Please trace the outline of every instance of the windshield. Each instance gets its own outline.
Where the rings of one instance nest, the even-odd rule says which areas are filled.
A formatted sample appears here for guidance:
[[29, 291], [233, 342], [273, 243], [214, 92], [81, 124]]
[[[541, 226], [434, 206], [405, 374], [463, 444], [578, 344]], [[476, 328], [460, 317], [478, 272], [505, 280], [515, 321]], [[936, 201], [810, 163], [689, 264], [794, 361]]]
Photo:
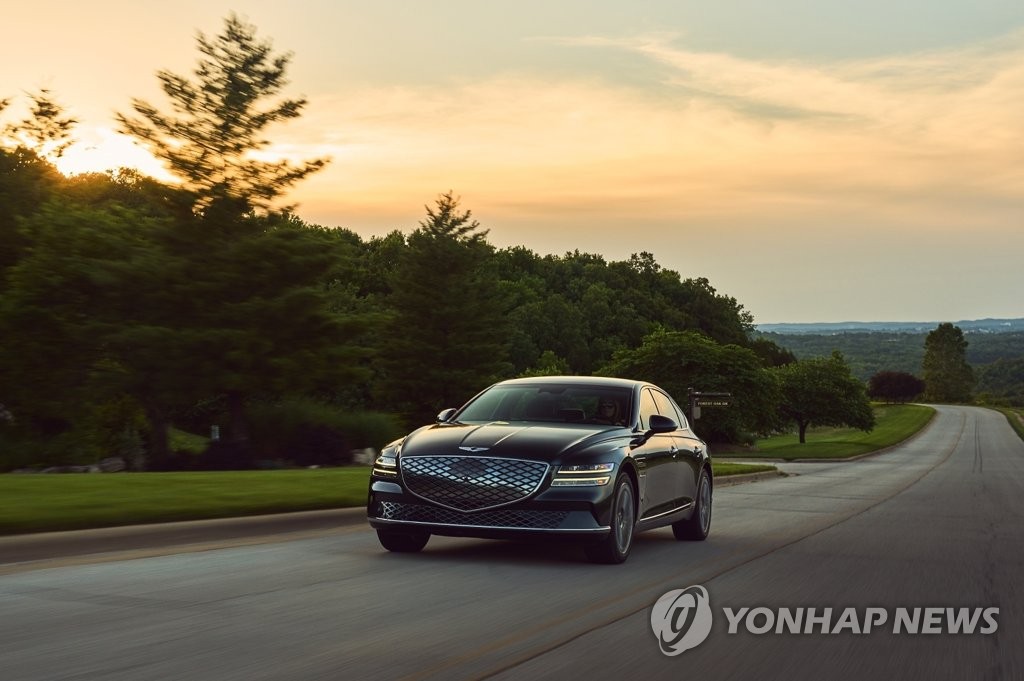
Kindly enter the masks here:
[[584, 423], [625, 426], [630, 423], [632, 394], [629, 388], [577, 385], [545, 384], [501, 385], [492, 387], [463, 408], [453, 419], [465, 423], [486, 423], [496, 421], [558, 422]]

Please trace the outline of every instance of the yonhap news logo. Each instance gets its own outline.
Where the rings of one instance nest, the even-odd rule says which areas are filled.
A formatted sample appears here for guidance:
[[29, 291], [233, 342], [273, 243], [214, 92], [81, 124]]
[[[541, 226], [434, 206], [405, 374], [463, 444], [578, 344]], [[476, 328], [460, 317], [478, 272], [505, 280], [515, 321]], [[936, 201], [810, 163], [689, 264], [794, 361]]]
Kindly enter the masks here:
[[668, 592], [659, 598], [652, 609], [650, 621], [653, 630], [658, 639], [661, 652], [668, 656], [675, 656], [702, 643], [710, 633], [712, 625], [712, 613], [707, 590], [702, 586], [697, 585]]
[[[893, 635], [928, 635], [941, 634], [964, 635], [991, 635], [998, 631], [999, 607], [899, 607], [890, 609], [878, 607], [857, 608], [807, 607], [749, 607], [731, 608], [720, 609], [727, 623], [726, 634], [734, 635], [743, 631], [755, 635], [806, 635], [871, 634], [879, 631]], [[708, 592], [703, 586], [695, 585], [667, 592], [658, 599], [651, 610], [650, 624], [662, 653], [668, 656], [676, 656], [703, 643], [711, 632], [714, 617]]]

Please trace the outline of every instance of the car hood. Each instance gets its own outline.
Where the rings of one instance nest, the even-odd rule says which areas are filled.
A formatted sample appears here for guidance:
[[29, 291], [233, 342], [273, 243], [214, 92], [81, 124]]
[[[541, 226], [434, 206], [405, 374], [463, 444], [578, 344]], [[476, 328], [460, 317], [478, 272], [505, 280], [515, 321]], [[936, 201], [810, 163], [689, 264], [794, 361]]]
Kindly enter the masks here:
[[402, 457], [449, 455], [475, 455], [542, 460], [548, 462], [569, 453], [597, 446], [612, 447], [625, 445], [629, 440], [630, 432], [622, 427], [583, 426], [567, 424], [549, 424], [494, 422], [485, 424], [438, 424], [425, 427], [410, 434], [402, 445]]

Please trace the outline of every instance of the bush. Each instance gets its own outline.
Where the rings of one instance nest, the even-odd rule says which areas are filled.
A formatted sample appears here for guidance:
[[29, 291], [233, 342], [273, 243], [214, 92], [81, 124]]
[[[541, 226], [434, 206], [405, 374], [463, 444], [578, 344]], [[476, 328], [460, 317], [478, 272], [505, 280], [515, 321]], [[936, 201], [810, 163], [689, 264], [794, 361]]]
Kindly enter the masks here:
[[306, 398], [292, 398], [281, 402], [254, 404], [249, 410], [252, 465], [263, 467], [267, 462], [282, 461], [301, 466], [319, 465], [324, 466], [352, 464], [352, 450], [370, 447], [378, 449], [401, 434], [400, 422], [391, 415], [372, 412], [347, 412], [336, 406]]

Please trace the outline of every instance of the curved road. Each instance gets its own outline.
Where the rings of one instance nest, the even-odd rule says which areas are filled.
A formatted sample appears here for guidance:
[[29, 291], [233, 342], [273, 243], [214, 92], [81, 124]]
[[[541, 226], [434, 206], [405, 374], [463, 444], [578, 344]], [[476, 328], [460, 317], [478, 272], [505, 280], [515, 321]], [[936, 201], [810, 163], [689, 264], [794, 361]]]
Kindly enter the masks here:
[[[0, 677], [5, 680], [280, 679], [652, 678], [757, 679], [1024, 679], [1024, 446], [997, 412], [974, 408], [944, 407], [923, 434], [888, 453], [850, 463], [786, 465], [792, 477], [717, 489], [711, 539], [703, 543], [676, 543], [668, 529], [640, 535], [629, 562], [619, 567], [586, 564], [578, 548], [434, 537], [421, 555], [387, 554], [364, 525], [205, 551], [21, 571], [0, 575]], [[798, 609], [884, 609], [890, 621], [868, 632], [755, 634], [742, 625], [730, 634], [724, 608]], [[662, 655], [649, 623], [652, 605], [664, 592], [693, 585], [707, 588], [715, 624], [704, 643], [673, 658]], [[892, 633], [897, 608], [998, 608], [998, 630], [990, 634]]]

